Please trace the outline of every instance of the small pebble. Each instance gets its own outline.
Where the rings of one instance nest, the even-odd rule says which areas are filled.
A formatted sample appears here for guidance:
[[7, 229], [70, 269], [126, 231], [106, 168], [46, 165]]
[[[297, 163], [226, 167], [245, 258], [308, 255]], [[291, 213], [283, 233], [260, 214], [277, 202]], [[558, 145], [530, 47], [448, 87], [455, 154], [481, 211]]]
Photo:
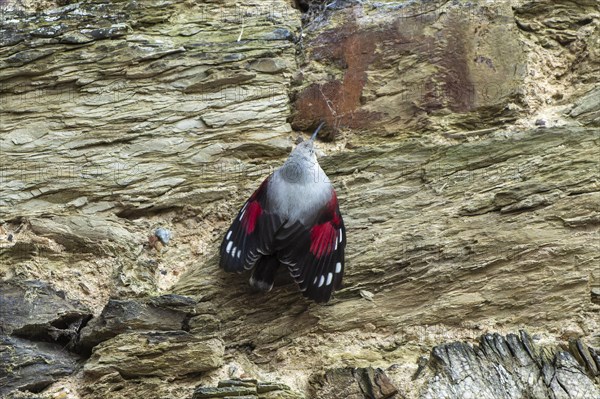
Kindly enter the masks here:
[[169, 242], [171, 238], [171, 233], [170, 231], [166, 229], [161, 227], [156, 230], [154, 234], [164, 245], [168, 245]]
[[91, 291], [87, 285], [80, 281], [79, 286], [81, 288], [84, 293], [89, 295], [91, 292]]
[[545, 126], [546, 124], [546, 120], [542, 119], [538, 119], [535, 121], [535, 125], [538, 126]]
[[162, 250], [163, 246], [159, 238], [154, 235], [150, 235], [149, 237], [148, 235], [148, 243], [150, 247], [158, 251], [159, 252]]
[[364, 290], [360, 290], [359, 292], [360, 296], [367, 300], [372, 302], [373, 300], [374, 294], [368, 291]]

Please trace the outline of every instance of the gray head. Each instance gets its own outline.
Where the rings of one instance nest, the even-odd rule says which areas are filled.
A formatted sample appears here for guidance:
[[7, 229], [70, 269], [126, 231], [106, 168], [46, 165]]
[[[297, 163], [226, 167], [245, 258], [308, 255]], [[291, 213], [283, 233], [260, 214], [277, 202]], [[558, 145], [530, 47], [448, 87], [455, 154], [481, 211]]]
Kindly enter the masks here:
[[319, 176], [321, 172], [321, 168], [318, 164], [317, 158], [315, 153], [314, 142], [317, 135], [324, 123], [321, 123], [313, 134], [309, 140], [301, 142], [293, 150], [284, 164], [279, 171], [279, 175], [285, 180], [292, 183], [301, 183], [315, 180], [315, 176]]
[[314, 146], [314, 142], [316, 138], [318, 133], [322, 127], [326, 122], [321, 122], [309, 140], [299, 143], [290, 155], [290, 159], [293, 159], [297, 162], [308, 162], [312, 164], [317, 162]]

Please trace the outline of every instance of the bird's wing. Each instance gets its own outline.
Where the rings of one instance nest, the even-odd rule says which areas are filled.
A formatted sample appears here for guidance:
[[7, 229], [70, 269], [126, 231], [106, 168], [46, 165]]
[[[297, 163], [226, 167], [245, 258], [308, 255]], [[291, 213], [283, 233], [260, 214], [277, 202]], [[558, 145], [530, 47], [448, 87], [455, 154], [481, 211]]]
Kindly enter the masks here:
[[302, 291], [304, 296], [319, 302], [328, 302], [333, 291], [340, 288], [344, 269], [344, 251], [346, 243], [346, 233], [335, 192], [332, 188], [332, 198], [319, 212], [314, 224], [310, 226], [297, 222], [290, 226], [284, 226], [277, 232], [275, 245], [280, 261], [288, 266], [290, 273]]
[[276, 231], [281, 227], [282, 221], [269, 207], [267, 192], [270, 175], [244, 204], [230, 227], [226, 232], [220, 248], [220, 266], [227, 272], [239, 272], [252, 268], [261, 255], [271, 254]]

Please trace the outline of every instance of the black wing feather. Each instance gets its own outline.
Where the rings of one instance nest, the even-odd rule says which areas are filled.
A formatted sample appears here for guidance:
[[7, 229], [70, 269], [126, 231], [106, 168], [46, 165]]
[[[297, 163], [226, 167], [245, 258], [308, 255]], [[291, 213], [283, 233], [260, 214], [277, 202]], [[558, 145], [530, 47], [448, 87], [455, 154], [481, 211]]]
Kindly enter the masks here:
[[[261, 185], [246, 202], [238, 213], [232, 224], [225, 234], [220, 249], [220, 265], [226, 272], [241, 272], [252, 268], [262, 255], [271, 254], [276, 232], [282, 223], [279, 217], [269, 210], [267, 191], [270, 176]], [[247, 224], [252, 219], [253, 230], [248, 232]]]
[[333, 292], [341, 287], [344, 265], [344, 253], [346, 242], [345, 227], [336, 201], [332, 210], [324, 209], [325, 220], [320, 216], [315, 224], [331, 223], [335, 233], [335, 241], [323, 244], [326, 248], [321, 255], [311, 252], [311, 231], [316, 226], [305, 226], [301, 223], [297, 222], [290, 226], [284, 226], [277, 232], [276, 239], [277, 251], [280, 261], [288, 266], [290, 274], [299, 286], [304, 296], [319, 302], [327, 302]]

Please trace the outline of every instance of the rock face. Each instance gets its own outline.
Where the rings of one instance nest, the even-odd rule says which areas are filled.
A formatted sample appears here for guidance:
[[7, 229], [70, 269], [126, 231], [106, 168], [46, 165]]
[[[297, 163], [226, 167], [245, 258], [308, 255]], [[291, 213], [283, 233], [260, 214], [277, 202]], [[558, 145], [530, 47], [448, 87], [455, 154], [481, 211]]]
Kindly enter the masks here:
[[303, 398], [304, 396], [292, 390], [286, 385], [282, 384], [266, 382], [260, 382], [254, 379], [234, 379], [218, 381], [218, 387], [206, 387], [200, 386], [196, 388], [191, 399], [208, 399], [233, 397], [237, 398], [256, 399], [296, 399]]
[[39, 392], [62, 377], [73, 374], [77, 369], [77, 364], [79, 357], [67, 351], [62, 347], [54, 344], [39, 342], [33, 342], [23, 339], [2, 335], [0, 337], [0, 395], [4, 396], [17, 391]]
[[73, 344], [77, 342], [80, 329], [92, 316], [89, 309], [78, 301], [67, 298], [65, 292], [55, 290], [49, 284], [38, 281], [17, 281], [10, 280], [0, 282], [0, 297], [2, 301], [2, 307], [0, 307], [0, 330], [6, 333], [28, 338], [52, 342], [68, 343]]
[[[600, 134], [598, 101], [600, 69], [600, 11], [596, 0], [551, 1], [507, 0], [461, 2], [255, 1], [167, 1], [135, 2], [1, 1], [0, 15], [0, 395], [16, 397], [30, 393], [59, 398], [182, 398], [235, 394], [263, 398], [329, 397], [424, 398], [597, 397], [600, 341]], [[287, 156], [298, 133], [313, 127], [326, 119], [320, 163], [336, 187], [347, 228], [347, 265], [343, 288], [326, 307], [305, 301], [284, 269], [267, 295], [251, 292], [245, 275], [228, 275], [218, 269], [217, 248], [236, 211], [257, 186]], [[170, 231], [169, 240], [158, 243], [155, 231]]]
[[575, 102], [574, 107], [570, 110], [569, 115], [577, 118], [584, 124], [598, 127], [600, 124], [600, 89], [594, 89]]
[[511, 103], [517, 104], [523, 101], [521, 89], [526, 71], [525, 52], [518, 42], [518, 30], [508, 2], [467, 6], [436, 1], [401, 4], [381, 2], [368, 9], [356, 4], [333, 13], [324, 13], [322, 18], [334, 20], [328, 24], [318, 19], [313, 22], [321, 25], [305, 44], [306, 50], [302, 65], [304, 80], [296, 91], [295, 111], [292, 126], [303, 130], [325, 118], [336, 129], [348, 128], [382, 133], [387, 136], [434, 129], [461, 130], [499, 126], [518, 117], [514, 107], [506, 107]]
[[[592, 398], [600, 396], [600, 390], [592, 380], [598, 376], [596, 360], [589, 364], [589, 375], [586, 374], [582, 364], [578, 363], [571, 352], [559, 349], [541, 351], [532, 343], [531, 338], [522, 331], [520, 335], [509, 334], [505, 337], [498, 334], [489, 334], [482, 336], [478, 345], [474, 346], [464, 343], [453, 343], [435, 347], [432, 352], [429, 364], [429, 375], [433, 374], [422, 397], [427, 398], [460, 397], [473, 397], [494, 399], [527, 397], [536, 398], [557, 398], [561, 397]], [[589, 348], [582, 346], [581, 351], [575, 350], [575, 354], [586, 353], [590, 357]], [[500, 379], [503, 384], [497, 384]]]
[[195, 301], [184, 297], [169, 295], [151, 298], [144, 301], [111, 299], [98, 317], [91, 320], [81, 332], [78, 346], [84, 351], [88, 351], [98, 344], [125, 332], [133, 330], [146, 330], [173, 331], [185, 329], [189, 313], [185, 312], [185, 306], [193, 308]]
[[317, 377], [312, 385], [317, 389], [311, 393], [311, 397], [341, 398], [356, 399], [366, 398], [381, 399], [393, 398], [398, 392], [384, 372], [380, 369], [374, 369], [370, 367], [356, 369], [348, 368], [328, 370], [322, 378]]
[[84, 374], [95, 377], [116, 371], [125, 378], [131, 378], [143, 376], [178, 377], [188, 374], [195, 374], [222, 366], [223, 346], [218, 339], [200, 339], [186, 332], [180, 332], [124, 333], [96, 347], [92, 356], [84, 367]]

